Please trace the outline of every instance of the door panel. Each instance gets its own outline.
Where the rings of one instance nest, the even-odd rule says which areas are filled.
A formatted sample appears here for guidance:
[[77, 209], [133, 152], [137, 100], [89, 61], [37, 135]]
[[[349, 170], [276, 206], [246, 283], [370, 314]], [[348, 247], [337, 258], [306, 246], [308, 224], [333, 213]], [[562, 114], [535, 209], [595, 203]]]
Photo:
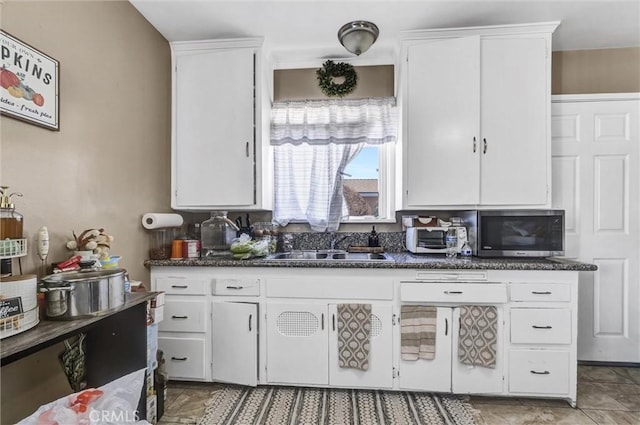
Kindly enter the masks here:
[[497, 307], [498, 322], [497, 333], [496, 363], [494, 368], [463, 364], [458, 360], [458, 351], [460, 324], [460, 311], [458, 307], [453, 309], [452, 361], [452, 391], [455, 393], [473, 393], [478, 394], [501, 393], [503, 390], [504, 362], [503, 317], [503, 307]]
[[267, 306], [267, 379], [269, 383], [315, 384], [324, 385], [328, 384], [328, 368], [327, 305], [323, 303], [316, 304], [278, 303], [269, 302]]
[[369, 361], [369, 367], [366, 371], [350, 368], [343, 368], [339, 367], [337, 321], [337, 304], [330, 304], [329, 309], [329, 384], [337, 386], [389, 388], [393, 386], [392, 365], [392, 305], [383, 305], [373, 304], [371, 315], [371, 331]]
[[257, 338], [258, 308], [257, 304], [247, 303], [221, 302], [213, 302], [212, 311], [212, 344], [213, 380], [252, 386], [257, 386], [257, 361], [258, 349]]
[[[407, 139], [406, 149], [407, 173], [405, 180], [407, 190], [406, 203], [408, 207], [428, 205], [473, 205], [478, 203], [478, 189], [477, 178], [479, 171], [478, 151], [480, 92], [479, 88], [480, 62], [480, 38], [476, 36], [428, 42], [410, 47], [408, 53], [407, 88], [408, 99], [406, 123]], [[474, 150], [474, 137], [477, 141]]]
[[637, 96], [613, 95], [554, 96], [552, 108], [553, 190], [554, 208], [567, 209], [567, 217], [574, 217], [574, 223], [566, 229], [567, 257], [599, 265], [596, 272], [580, 272], [578, 322], [578, 360], [591, 361], [640, 362], [640, 188], [639, 158], [640, 132], [640, 101]]
[[420, 359], [413, 361], [402, 360], [401, 356], [400, 349], [396, 350], [399, 359], [399, 386], [401, 389], [430, 391], [439, 392], [451, 392], [451, 370], [452, 348], [451, 344], [453, 328], [452, 323], [452, 309], [447, 307], [437, 307], [437, 320], [436, 345], [435, 358], [431, 360]]

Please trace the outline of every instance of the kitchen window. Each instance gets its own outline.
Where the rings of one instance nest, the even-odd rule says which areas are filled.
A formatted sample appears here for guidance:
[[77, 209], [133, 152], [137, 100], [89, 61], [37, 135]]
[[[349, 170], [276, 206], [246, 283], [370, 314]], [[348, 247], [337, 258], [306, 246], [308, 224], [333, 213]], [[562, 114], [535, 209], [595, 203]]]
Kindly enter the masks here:
[[392, 209], [390, 204], [392, 167], [396, 139], [397, 123], [395, 97], [384, 98], [283, 101], [275, 102], [272, 109], [271, 130], [271, 143], [274, 149], [274, 220], [283, 226], [293, 221], [308, 222], [314, 231], [335, 231], [341, 222], [359, 222], [384, 221], [392, 218]]

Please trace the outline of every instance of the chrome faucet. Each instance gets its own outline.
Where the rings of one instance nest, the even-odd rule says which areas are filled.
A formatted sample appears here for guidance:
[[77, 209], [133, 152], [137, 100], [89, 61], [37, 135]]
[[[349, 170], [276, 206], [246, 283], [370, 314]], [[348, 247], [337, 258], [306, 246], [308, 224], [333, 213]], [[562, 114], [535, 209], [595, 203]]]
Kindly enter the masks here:
[[345, 235], [340, 237], [339, 238], [337, 234], [334, 234], [334, 235], [330, 242], [330, 248], [331, 250], [335, 250], [335, 246], [349, 237], [349, 235]]

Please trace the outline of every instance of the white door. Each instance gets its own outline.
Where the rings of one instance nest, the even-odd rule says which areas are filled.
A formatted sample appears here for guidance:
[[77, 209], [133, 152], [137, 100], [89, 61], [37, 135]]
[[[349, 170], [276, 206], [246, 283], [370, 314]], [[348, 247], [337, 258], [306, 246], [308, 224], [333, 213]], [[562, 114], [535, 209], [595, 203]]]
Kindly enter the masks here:
[[550, 94], [549, 69], [545, 38], [483, 38], [481, 42], [481, 88], [480, 199], [481, 205], [548, 205], [548, 182], [550, 177], [549, 162], [549, 122], [550, 118], [549, 101]]
[[451, 388], [452, 392], [461, 394], [466, 393], [480, 394], [503, 393], [504, 369], [505, 362], [504, 355], [504, 328], [503, 307], [497, 306], [497, 334], [496, 363], [494, 368], [490, 368], [476, 365], [469, 365], [461, 363], [458, 358], [458, 351], [460, 324], [460, 308], [453, 308], [452, 362], [451, 372], [452, 374], [452, 383]]
[[328, 384], [328, 343], [327, 320], [327, 305], [323, 303], [314, 304], [282, 303], [268, 302], [267, 310], [267, 382], [274, 383], [310, 384], [324, 385]]
[[371, 329], [369, 359], [369, 367], [366, 371], [349, 368], [343, 368], [339, 367], [337, 319], [337, 304], [330, 304], [329, 309], [330, 326], [329, 341], [329, 384], [333, 386], [362, 387], [391, 388], [393, 384], [393, 371], [392, 350], [393, 346], [392, 333], [392, 305], [373, 304], [371, 314]]
[[479, 169], [478, 150], [479, 122], [480, 38], [476, 36], [442, 40], [437, 40], [412, 46], [408, 50], [405, 123], [406, 139], [406, 169], [404, 179], [406, 192], [404, 198], [408, 207], [416, 207], [428, 205], [474, 205], [478, 203], [478, 180]]
[[252, 49], [239, 49], [184, 55], [177, 57], [175, 96], [175, 137], [172, 154], [175, 207], [206, 206], [246, 206], [254, 203], [254, 55]]
[[451, 387], [452, 335], [453, 331], [452, 314], [452, 309], [447, 307], [437, 307], [437, 322], [435, 356], [433, 360], [428, 360], [420, 359], [413, 361], [402, 360], [401, 356], [400, 349], [396, 350], [399, 359], [399, 386], [401, 389], [414, 390], [420, 390], [438, 392], [451, 392]]
[[587, 361], [640, 362], [640, 216], [639, 129], [640, 95], [597, 94], [584, 95], [554, 96], [552, 125], [553, 179], [553, 208], [566, 209], [566, 256], [598, 265], [597, 272], [581, 272], [579, 280], [578, 360]]
[[257, 378], [258, 332], [257, 328], [258, 316], [258, 306], [252, 303], [226, 302], [213, 302], [212, 311], [212, 361], [213, 365], [212, 372], [212, 379], [216, 381], [255, 386], [257, 385]]

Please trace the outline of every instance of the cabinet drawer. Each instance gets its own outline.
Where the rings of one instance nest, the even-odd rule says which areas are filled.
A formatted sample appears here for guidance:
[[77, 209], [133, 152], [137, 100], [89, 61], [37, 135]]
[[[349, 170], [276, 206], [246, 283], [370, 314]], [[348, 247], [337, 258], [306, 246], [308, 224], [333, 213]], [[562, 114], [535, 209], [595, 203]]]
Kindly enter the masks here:
[[266, 296], [273, 298], [315, 298], [348, 299], [389, 300], [393, 299], [393, 284], [391, 279], [387, 278], [369, 277], [362, 279], [355, 277], [344, 278], [338, 277], [323, 278], [312, 276], [303, 278], [269, 278], [266, 283]]
[[553, 394], [567, 394], [569, 390], [569, 375], [570, 367], [569, 362], [570, 356], [568, 351], [552, 350], [510, 350], [509, 371], [509, 392], [514, 393]]
[[159, 331], [170, 332], [206, 332], [206, 300], [187, 301], [167, 301], [164, 307], [164, 319], [158, 324]]
[[207, 279], [200, 279], [173, 277], [169, 277], [167, 278], [158, 278], [156, 281], [156, 291], [163, 291], [168, 295], [203, 295], [207, 294]]
[[571, 292], [570, 285], [565, 284], [524, 283], [520, 284], [510, 284], [510, 301], [553, 302], [567, 302], [571, 301]]
[[440, 283], [418, 282], [401, 282], [400, 293], [401, 302], [433, 302], [456, 303], [505, 303], [507, 300], [507, 293], [506, 284], [472, 283]]
[[251, 296], [259, 296], [260, 292], [259, 279], [246, 279], [224, 278], [213, 279], [212, 284], [212, 294], [215, 295]]
[[158, 340], [159, 349], [163, 350], [168, 374], [171, 379], [179, 379], [183, 378], [190, 379], [206, 379], [205, 341], [204, 339], [184, 338], [160, 337]]
[[510, 328], [511, 340], [512, 343], [534, 344], [571, 344], [571, 309], [511, 309], [511, 324]]

